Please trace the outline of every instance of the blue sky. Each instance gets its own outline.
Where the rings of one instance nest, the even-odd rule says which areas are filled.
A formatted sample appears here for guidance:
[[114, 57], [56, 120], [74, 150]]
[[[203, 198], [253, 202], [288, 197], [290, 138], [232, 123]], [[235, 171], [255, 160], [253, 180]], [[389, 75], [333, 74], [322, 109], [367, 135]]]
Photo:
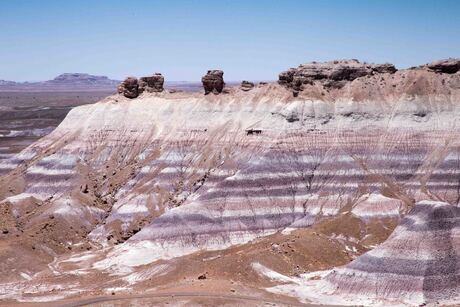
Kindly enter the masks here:
[[225, 70], [225, 80], [276, 80], [278, 72], [305, 62], [345, 58], [353, 58], [373, 62], [391, 62], [401, 68], [449, 57], [460, 57], [460, 0], [319, 0], [315, 1], [301, 0], [228, 1], [224, 0], [207, 1], [179, 0], [148, 1], [136, 0], [111, 1], [93, 0], [54, 1], [50, 0], [0, 0], [0, 79], [20, 81], [29, 80], [33, 81], [50, 79], [63, 72], [84, 72], [103, 75], [118, 79], [128, 75], [139, 76], [161, 71], [168, 80], [199, 80], [207, 69], [218, 68]]

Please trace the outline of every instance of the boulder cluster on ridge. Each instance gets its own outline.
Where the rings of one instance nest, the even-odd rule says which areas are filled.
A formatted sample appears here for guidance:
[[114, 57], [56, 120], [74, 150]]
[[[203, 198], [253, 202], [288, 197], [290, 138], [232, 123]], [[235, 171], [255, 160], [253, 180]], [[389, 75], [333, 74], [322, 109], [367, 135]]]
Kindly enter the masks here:
[[134, 98], [138, 97], [139, 93], [139, 86], [137, 78], [133, 77], [128, 77], [123, 81], [121, 82], [117, 89], [119, 94], [123, 94], [125, 97], [130, 98]]
[[134, 98], [138, 97], [141, 93], [146, 92], [152, 93], [153, 92], [162, 92], [164, 89], [163, 84], [164, 86], [164, 78], [161, 73], [156, 73], [151, 76], [142, 77], [138, 80], [137, 78], [133, 77], [129, 77], [124, 80], [118, 87], [118, 93], [123, 95], [128, 98]]
[[[423, 75], [430, 80], [435, 79], [433, 73], [439, 74], [454, 75], [460, 72], [460, 59], [449, 59], [441, 60], [408, 69], [399, 70], [391, 63], [377, 64], [362, 62], [355, 59], [347, 60], [337, 60], [325, 62], [314, 62], [302, 64], [296, 68], [291, 68], [280, 73], [278, 77], [278, 84], [291, 91], [296, 98], [300, 92], [307, 93], [313, 93], [316, 98], [315, 90], [322, 95], [336, 91], [350, 92], [349, 84], [353, 85], [351, 93], [360, 92], [367, 88], [369, 93], [361, 93], [365, 96], [375, 94], [375, 87], [386, 88], [385, 84], [390, 85], [390, 89], [383, 92], [414, 92], [414, 87], [418, 86], [417, 81]], [[164, 77], [160, 72], [153, 75], [139, 78], [131, 77], [126, 78], [118, 87], [118, 92], [128, 98], [135, 98], [144, 92], [155, 93], [164, 91]], [[201, 80], [205, 95], [212, 93], [216, 95], [222, 93], [226, 84], [223, 77], [224, 73], [222, 70], [208, 70]], [[254, 83], [247, 81], [241, 81], [240, 90], [247, 92], [255, 87]], [[362, 89], [357, 89], [356, 82], [361, 83]], [[426, 88], [418, 92], [425, 93], [430, 89]], [[412, 80], [413, 85], [409, 86], [407, 82]]]
[[460, 71], [460, 59], [449, 58], [449, 59], [435, 61], [431, 63], [426, 65], [427, 68], [435, 72], [442, 73], [452, 74], [456, 73]]
[[395, 73], [397, 70], [394, 65], [386, 63], [387, 64], [374, 64], [362, 63], [357, 60], [351, 59], [353, 60], [338, 60], [321, 63], [314, 62], [300, 65], [298, 68], [291, 68], [288, 70], [280, 73], [278, 82], [279, 84], [293, 89], [294, 94], [303, 90], [303, 86], [308, 84], [312, 85], [317, 82], [321, 83], [325, 88], [341, 88], [348, 82], [360, 77], [383, 73]]

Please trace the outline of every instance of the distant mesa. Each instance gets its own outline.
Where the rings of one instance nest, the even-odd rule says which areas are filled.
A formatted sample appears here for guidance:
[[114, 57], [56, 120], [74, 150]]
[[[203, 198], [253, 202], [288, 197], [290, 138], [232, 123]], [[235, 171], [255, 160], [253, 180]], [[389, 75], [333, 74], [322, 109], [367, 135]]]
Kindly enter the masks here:
[[219, 94], [223, 91], [225, 84], [223, 77], [224, 72], [221, 70], [208, 70], [207, 74], [206, 75], [202, 77], [202, 83], [205, 91], [205, 95], [209, 94], [210, 93]]
[[3, 86], [14, 86], [18, 84], [17, 82], [4, 80], [0, 80], [0, 87]]
[[58, 91], [75, 90], [98, 90], [111, 91], [115, 90], [119, 81], [110, 79], [105, 76], [97, 76], [84, 73], [64, 73], [51, 80], [36, 82], [19, 82], [0, 80], [0, 90], [25, 90], [23, 91], [32, 90]]
[[107, 76], [97, 76], [84, 73], [65, 73], [58, 76], [52, 80], [46, 82], [53, 84], [69, 84], [94, 85], [98, 86], [103, 85], [109, 85], [113, 86], [113, 85], [117, 84], [117, 81], [109, 79]]

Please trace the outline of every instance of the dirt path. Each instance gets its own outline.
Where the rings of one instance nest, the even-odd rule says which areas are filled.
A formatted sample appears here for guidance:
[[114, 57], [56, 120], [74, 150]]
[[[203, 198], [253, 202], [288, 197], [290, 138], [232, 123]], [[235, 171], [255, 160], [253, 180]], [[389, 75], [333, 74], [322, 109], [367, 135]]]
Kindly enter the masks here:
[[113, 302], [114, 303], [129, 303], [129, 300], [151, 300], [150, 303], [156, 302], [158, 300], [170, 299], [169, 303], [183, 299], [206, 299], [223, 300], [229, 302], [253, 303], [262, 305], [285, 306], [303, 306], [301, 307], [317, 306], [318, 305], [305, 304], [297, 302], [268, 299], [265, 299], [260, 297], [256, 297], [237, 295], [213, 294], [205, 293], [171, 292], [170, 293], [152, 294], [139, 295], [105, 296], [85, 299], [73, 302], [63, 303], [54, 305], [52, 306], [67, 307], [71, 307], [86, 306], [99, 303]]

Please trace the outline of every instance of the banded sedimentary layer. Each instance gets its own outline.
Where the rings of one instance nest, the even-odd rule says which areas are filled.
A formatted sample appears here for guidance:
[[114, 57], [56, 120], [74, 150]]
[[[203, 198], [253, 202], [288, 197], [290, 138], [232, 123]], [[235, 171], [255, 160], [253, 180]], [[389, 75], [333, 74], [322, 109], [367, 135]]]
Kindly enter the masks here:
[[413, 305], [439, 303], [443, 304], [457, 302], [459, 298], [460, 288], [460, 274], [458, 270], [460, 262], [459, 256], [460, 252], [460, 208], [446, 203], [429, 201], [423, 201], [418, 203], [402, 221], [389, 238], [382, 245], [363, 255], [345, 267], [337, 270], [325, 277], [330, 284], [335, 285], [334, 293], [343, 297], [352, 296], [365, 297], [372, 299], [384, 298], [393, 302], [413, 304]]
[[[457, 206], [460, 199], [460, 171], [459, 130], [456, 124], [460, 116], [460, 73], [426, 67], [395, 71], [387, 66], [378, 66], [352, 62], [354, 67], [367, 73], [350, 74], [340, 71], [349, 77], [340, 79], [340, 86], [331, 87], [327, 79], [338, 81], [321, 71], [330, 64], [317, 65], [315, 72], [324, 76], [295, 89], [285, 84], [260, 84], [247, 91], [237, 87], [222, 91], [224, 79], [205, 80], [218, 95], [140, 91], [137, 79], [127, 79], [120, 88], [121, 95], [111, 96], [98, 103], [73, 109], [57, 129], [13, 158], [0, 163], [1, 227], [5, 241], [14, 240], [29, 248], [31, 257], [39, 255], [43, 265], [56, 264], [63, 255], [82, 253], [92, 259], [85, 268], [128, 276], [135, 267], [204, 250], [219, 250], [279, 232], [304, 228], [331, 217], [350, 214], [364, 221], [389, 217], [397, 219], [411, 210], [417, 201], [437, 199]], [[25, 278], [11, 270], [16, 264], [8, 263], [2, 269], [6, 281], [14, 283]], [[27, 276], [50, 274], [38, 265]], [[0, 286], [2, 296], [14, 293], [10, 288]], [[27, 284], [33, 288], [33, 278]]]
[[326, 274], [320, 272], [321, 278], [312, 278], [311, 273], [303, 279], [293, 280], [293, 284], [276, 287], [272, 291], [297, 291], [306, 300], [321, 303], [334, 303], [342, 305], [411, 305], [415, 306], [428, 305], [449, 305], [458, 303], [460, 291], [460, 277], [458, 272], [460, 247], [460, 208], [444, 202], [429, 201], [425, 200], [418, 203], [413, 208], [401, 221], [399, 225], [387, 240], [379, 246], [359, 257], [346, 266], [335, 269]]

